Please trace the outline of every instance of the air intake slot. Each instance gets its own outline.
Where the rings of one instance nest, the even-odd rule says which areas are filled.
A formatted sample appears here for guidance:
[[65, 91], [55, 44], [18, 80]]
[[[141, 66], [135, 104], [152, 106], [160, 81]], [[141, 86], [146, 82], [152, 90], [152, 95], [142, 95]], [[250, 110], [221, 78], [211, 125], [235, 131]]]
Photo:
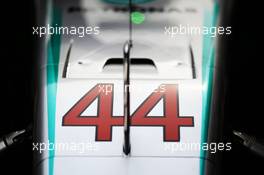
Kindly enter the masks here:
[[[154, 61], [148, 58], [131, 58], [131, 66], [143, 66], [152, 67], [156, 69], [156, 65], [155, 65]], [[111, 58], [107, 60], [104, 65], [103, 68], [110, 66], [119, 66], [123, 65], [123, 58]]]

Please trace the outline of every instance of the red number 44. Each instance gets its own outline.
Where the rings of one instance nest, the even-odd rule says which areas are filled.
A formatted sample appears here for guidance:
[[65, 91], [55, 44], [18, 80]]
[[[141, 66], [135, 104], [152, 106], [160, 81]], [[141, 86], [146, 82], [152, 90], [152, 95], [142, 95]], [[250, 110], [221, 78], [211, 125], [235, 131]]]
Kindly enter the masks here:
[[[147, 98], [136, 110], [131, 117], [131, 126], [144, 126], [163, 127], [163, 140], [167, 142], [176, 142], [180, 141], [180, 127], [194, 127], [194, 118], [190, 116], [179, 116], [179, 107], [178, 90], [178, 86], [173, 84], [166, 84], [161, 86], [151, 94]], [[62, 126], [95, 126], [96, 128], [95, 137], [96, 141], [112, 141], [112, 130], [113, 126], [123, 126], [123, 116], [113, 116], [112, 112], [113, 110], [113, 84], [99, 84], [94, 87], [81, 98], [63, 117]], [[164, 112], [163, 116], [148, 116], [148, 114], [156, 105], [163, 98], [164, 106], [163, 104]], [[80, 116], [97, 98], [98, 99], [97, 116]], [[162, 91], [158, 90], [162, 87]]]

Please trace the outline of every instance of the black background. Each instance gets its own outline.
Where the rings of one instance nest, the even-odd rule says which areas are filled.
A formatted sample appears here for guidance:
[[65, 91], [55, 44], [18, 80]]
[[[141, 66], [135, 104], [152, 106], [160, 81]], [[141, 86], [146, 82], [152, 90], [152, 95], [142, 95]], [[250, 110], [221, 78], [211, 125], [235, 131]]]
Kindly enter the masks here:
[[[224, 152], [222, 163], [222, 174], [264, 174], [264, 160], [250, 152], [233, 139], [232, 135], [228, 132], [230, 128], [239, 130], [263, 139], [264, 130], [262, 119], [264, 117], [262, 104], [263, 86], [263, 65], [262, 61], [264, 53], [262, 36], [263, 30], [263, 24], [261, 4], [252, 1], [230, 0], [223, 2], [234, 3], [230, 13], [223, 14], [224, 24], [232, 26], [232, 35], [222, 43], [226, 53], [224, 65], [226, 73], [228, 76], [227, 81], [228, 85], [227, 92], [227, 103], [224, 108], [225, 112], [225, 120], [226, 126], [225, 139], [233, 142], [233, 149], [229, 152]], [[13, 1], [6, 5], [1, 6], [4, 12], [2, 16], [2, 29], [5, 29], [1, 34], [2, 38], [1, 67], [3, 72], [1, 76], [2, 96], [2, 107], [0, 121], [0, 135], [5, 134], [18, 129], [24, 128], [33, 120], [34, 92], [36, 78], [34, 70], [34, 63], [37, 58], [34, 54], [36, 48], [34, 47], [36, 38], [32, 37], [32, 28], [35, 20], [33, 0], [25, 1]], [[32, 160], [31, 143], [27, 142], [0, 155], [0, 174], [31, 174], [32, 168]]]

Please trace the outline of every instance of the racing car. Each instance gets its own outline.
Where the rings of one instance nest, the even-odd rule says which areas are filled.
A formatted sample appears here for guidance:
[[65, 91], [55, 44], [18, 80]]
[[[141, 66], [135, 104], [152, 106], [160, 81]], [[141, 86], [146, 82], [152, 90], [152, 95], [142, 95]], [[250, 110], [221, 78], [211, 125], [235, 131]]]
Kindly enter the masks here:
[[[205, 173], [213, 166], [213, 162], [207, 158], [205, 150], [198, 148], [207, 142], [210, 103], [214, 70], [214, 60], [215, 38], [209, 35], [202, 35], [180, 34], [175, 32], [176, 27], [182, 25], [186, 26], [211, 27], [217, 24], [218, 9], [217, 2], [207, 0], [195, 1], [166, 1], [162, 0], [150, 1], [100, 1], [96, 0], [58, 1], [46, 3], [47, 14], [42, 22], [44, 27], [48, 24], [58, 30], [66, 26], [89, 26], [92, 31], [84, 37], [70, 34], [61, 34], [45, 35], [39, 65], [40, 75], [38, 112], [35, 121], [35, 132], [34, 141], [36, 148], [35, 155], [35, 173], [44, 175], [73, 174], [115, 175], [120, 174], [149, 174], [154, 175], [165, 174], [170, 175], [175, 174], [196, 175]], [[143, 17], [142, 21], [137, 23], [138, 16]]]
[[[215, 53], [217, 37], [211, 35], [210, 32], [201, 34], [199, 29], [216, 29], [219, 9], [218, 2], [209, 0], [201, 0], [197, 1], [189, 0], [126, 0], [81, 0], [77, 1], [61, 0], [37, 2], [38, 24], [33, 33], [40, 36], [38, 66], [39, 79], [36, 114], [33, 126], [34, 133], [33, 150], [35, 155], [34, 166], [34, 172], [41, 175], [74, 174], [110, 174], [151, 174], [155, 175], [164, 174], [184, 174], [188, 175], [209, 174], [213, 171], [215, 162], [214, 154], [219, 146], [211, 142], [210, 137], [217, 137], [222, 133], [213, 132], [212, 127], [219, 121], [210, 113], [211, 109], [216, 58]], [[230, 150], [232, 145], [222, 144], [221, 149]]]

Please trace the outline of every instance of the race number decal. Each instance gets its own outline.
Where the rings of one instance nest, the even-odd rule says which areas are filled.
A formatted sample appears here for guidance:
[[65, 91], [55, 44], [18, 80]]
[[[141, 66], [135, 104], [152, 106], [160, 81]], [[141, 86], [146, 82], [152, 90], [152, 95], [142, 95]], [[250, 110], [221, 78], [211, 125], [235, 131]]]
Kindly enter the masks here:
[[[63, 118], [63, 126], [96, 126], [96, 141], [112, 141], [112, 126], [123, 126], [123, 116], [112, 116], [113, 104], [113, 84], [98, 84], [87, 93], [68, 111]], [[97, 116], [81, 116], [81, 115], [89, 105], [93, 103], [98, 97]]]
[[[178, 90], [178, 86], [173, 84], [166, 84], [162, 85], [151, 94], [136, 110], [131, 117], [131, 126], [142, 126], [163, 127], [163, 140], [167, 142], [176, 142], [180, 141], [180, 127], [194, 127], [194, 118], [191, 116], [179, 116], [179, 107]], [[113, 94], [114, 84], [98, 84], [82, 97], [63, 117], [62, 126], [96, 126], [96, 135], [95, 137], [96, 141], [112, 141], [112, 126], [123, 126], [123, 116], [113, 116], [112, 112], [113, 110]], [[164, 107], [164, 116], [148, 116], [148, 114], [156, 105], [162, 98], [164, 102], [163, 109]], [[98, 98], [97, 116], [81, 116], [81, 114]]]
[[[178, 85], [162, 85], [149, 96], [137, 109], [132, 116], [132, 126], [159, 126], [163, 127], [163, 131], [164, 141], [176, 141], [174, 142], [180, 141], [180, 127], [183, 126], [190, 126], [188, 127], [194, 126], [194, 121], [193, 117], [179, 117], [178, 89]], [[156, 105], [163, 97], [164, 104], [163, 106], [164, 116], [148, 116], [148, 114]]]

